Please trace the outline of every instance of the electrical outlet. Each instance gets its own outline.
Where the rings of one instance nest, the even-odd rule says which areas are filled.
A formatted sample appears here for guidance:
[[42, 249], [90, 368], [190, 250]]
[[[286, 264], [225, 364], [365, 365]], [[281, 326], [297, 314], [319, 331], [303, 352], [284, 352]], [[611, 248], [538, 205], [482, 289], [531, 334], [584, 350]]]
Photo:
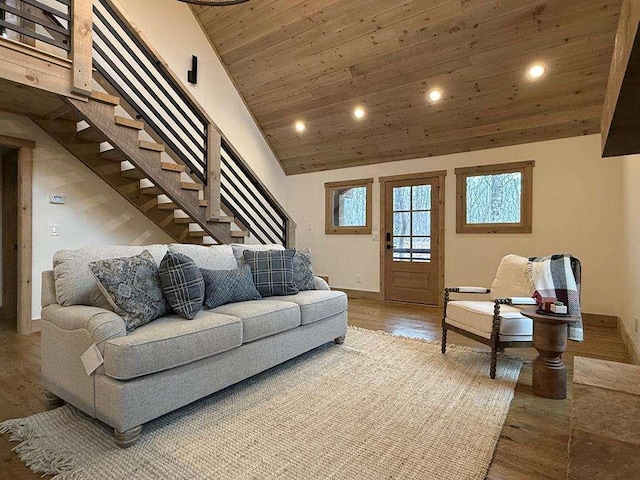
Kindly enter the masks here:
[[361, 284], [362, 282], [362, 275], [358, 275], [357, 274], [356, 279], [357, 284]]
[[59, 234], [59, 229], [58, 225], [52, 224], [50, 225], [49, 226], [49, 232], [50, 236], [58, 236]]
[[49, 196], [49, 203], [52, 204], [62, 204], [60, 205], [66, 204], [66, 195], [57, 194], [53, 194]]

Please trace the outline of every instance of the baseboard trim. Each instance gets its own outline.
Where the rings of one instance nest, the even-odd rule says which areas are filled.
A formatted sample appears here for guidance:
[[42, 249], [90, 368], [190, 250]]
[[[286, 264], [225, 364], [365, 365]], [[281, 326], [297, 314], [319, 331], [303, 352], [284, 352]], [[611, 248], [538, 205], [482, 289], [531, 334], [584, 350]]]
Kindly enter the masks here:
[[337, 287], [330, 287], [334, 290], [341, 291], [347, 294], [348, 299], [357, 299], [374, 300], [378, 301], [381, 300], [379, 292], [373, 291], [368, 291], [349, 289]]
[[585, 325], [606, 327], [607, 328], [618, 328], [619, 317], [611, 315], [600, 314], [586, 313], [582, 313], [582, 320]]
[[640, 353], [636, 348], [632, 337], [621, 318], [618, 318], [618, 329], [621, 336], [626, 349], [631, 357], [631, 361], [633, 364], [640, 365]]

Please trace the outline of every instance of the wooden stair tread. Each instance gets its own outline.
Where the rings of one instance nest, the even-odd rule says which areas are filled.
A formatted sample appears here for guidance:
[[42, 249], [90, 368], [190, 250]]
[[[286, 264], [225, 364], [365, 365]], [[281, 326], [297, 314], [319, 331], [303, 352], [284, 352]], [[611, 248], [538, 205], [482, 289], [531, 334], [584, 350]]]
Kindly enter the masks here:
[[180, 173], [185, 171], [185, 167], [182, 165], [177, 164], [169, 162], [161, 162], [161, 167], [163, 170], [176, 172]]
[[210, 235], [206, 232], [204, 231], [189, 231], [189, 236], [192, 237], [203, 237], [208, 236]]
[[190, 182], [181, 182], [180, 184], [182, 189], [188, 190], [199, 191], [203, 190], [203, 185], [198, 183]]
[[205, 199], [200, 199], [199, 202], [199, 206], [202, 207], [207, 207], [208, 205], [208, 201]]
[[189, 217], [174, 217], [173, 222], [179, 224], [185, 224], [196, 223]]
[[230, 236], [235, 237], [245, 237], [249, 236], [249, 232], [247, 231], [242, 230], [240, 231], [231, 230], [230, 232]]
[[235, 217], [229, 216], [222, 216], [218, 218], [214, 223], [232, 223], [235, 221]]
[[140, 121], [120, 116], [115, 116], [114, 119], [115, 123], [118, 125], [129, 128], [138, 130], [142, 130], [144, 127], [144, 123]]
[[101, 103], [117, 106], [120, 105], [120, 98], [116, 96], [110, 95], [109, 94], [97, 91], [91, 91], [90, 98]]
[[139, 147], [142, 149], [160, 152], [164, 152], [166, 147], [162, 144], [160, 144], [153, 142], [143, 140], [139, 140]]
[[158, 203], [157, 208], [161, 210], [176, 210], [180, 208], [176, 203], [172, 202], [168, 202], [164, 203]]
[[163, 191], [156, 186], [150, 186], [146, 187], [140, 187], [140, 192], [147, 195], [159, 195], [163, 193]]
[[114, 149], [104, 151], [99, 153], [102, 159], [117, 162], [121, 162], [129, 159], [119, 150], [114, 148]]
[[123, 170], [121, 172], [121, 176], [132, 179], [141, 179], [146, 178], [146, 175], [141, 171], [135, 168], [131, 169]]
[[82, 130], [76, 132], [76, 138], [82, 142], [99, 143], [107, 140], [103, 133], [95, 127], [90, 126]]

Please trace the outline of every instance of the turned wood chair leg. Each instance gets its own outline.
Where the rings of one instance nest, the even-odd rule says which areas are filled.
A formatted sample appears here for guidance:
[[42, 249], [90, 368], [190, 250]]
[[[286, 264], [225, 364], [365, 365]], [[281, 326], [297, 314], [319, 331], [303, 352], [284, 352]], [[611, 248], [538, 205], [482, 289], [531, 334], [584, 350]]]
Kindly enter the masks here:
[[334, 339], [335, 344], [336, 344], [340, 345], [344, 343], [346, 337], [346, 333], [345, 335], [340, 336]]
[[447, 329], [446, 325], [443, 320], [442, 330], [441, 349], [442, 354], [445, 354], [446, 352], [447, 333]]
[[497, 349], [496, 345], [492, 346], [491, 356], [490, 377], [494, 380], [496, 376], [497, 360], [498, 349]]
[[114, 438], [115, 442], [118, 446], [122, 448], [126, 448], [130, 447], [136, 443], [139, 439], [142, 431], [142, 425], [122, 432], [114, 428]]
[[64, 405], [64, 400], [47, 390], [45, 390], [44, 395], [43, 395], [46, 402], [49, 406], [54, 407], [58, 407]]

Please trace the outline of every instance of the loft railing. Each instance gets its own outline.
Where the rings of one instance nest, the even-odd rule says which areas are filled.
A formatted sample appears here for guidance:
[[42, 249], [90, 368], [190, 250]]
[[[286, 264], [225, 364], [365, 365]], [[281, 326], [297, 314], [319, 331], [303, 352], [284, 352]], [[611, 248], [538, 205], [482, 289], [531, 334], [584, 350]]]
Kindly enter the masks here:
[[[15, 51], [21, 49], [32, 55], [32, 68], [36, 71], [45, 72], [53, 59], [55, 68], [71, 81], [68, 88], [58, 82], [50, 91], [75, 98], [87, 98], [93, 89], [93, 65], [100, 80], [105, 80], [109, 91], [120, 96], [129, 113], [144, 120], [152, 136], [166, 145], [168, 154], [188, 168], [190, 173], [204, 184], [204, 197], [208, 204], [206, 217], [208, 221], [216, 221], [223, 211], [234, 216], [239, 226], [250, 231], [254, 238], [262, 243], [277, 243], [293, 247], [295, 224], [239, 154], [219, 131], [212, 120], [143, 35], [127, 19], [115, 0], [0, 0], [0, 35], [12, 42], [0, 43], [0, 47]], [[29, 45], [24, 47], [14, 42]]]
[[0, 35], [5, 38], [21, 42], [35, 47], [37, 42], [41, 42], [55, 48], [61, 56], [67, 56], [71, 51], [71, 0], [52, 0], [45, 3], [35, 0], [0, 0]]

